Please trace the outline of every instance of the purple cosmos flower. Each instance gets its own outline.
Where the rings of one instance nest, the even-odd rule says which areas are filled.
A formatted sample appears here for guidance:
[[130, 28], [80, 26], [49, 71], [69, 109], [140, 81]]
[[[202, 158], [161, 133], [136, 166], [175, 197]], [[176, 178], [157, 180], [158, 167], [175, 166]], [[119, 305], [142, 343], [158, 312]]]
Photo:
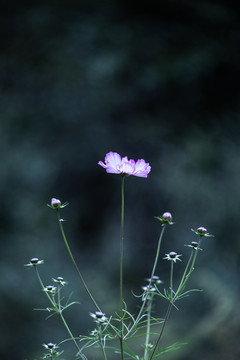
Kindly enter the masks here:
[[121, 157], [118, 153], [114, 152], [110, 152], [106, 154], [105, 159], [105, 164], [101, 161], [98, 162], [99, 165], [106, 169], [106, 173], [110, 173], [128, 175], [133, 175], [138, 177], [142, 177], [146, 178], [151, 170], [151, 168], [148, 163], [144, 162], [146, 161], [142, 159], [138, 159], [136, 163], [133, 159], [128, 160], [127, 156], [122, 158]]

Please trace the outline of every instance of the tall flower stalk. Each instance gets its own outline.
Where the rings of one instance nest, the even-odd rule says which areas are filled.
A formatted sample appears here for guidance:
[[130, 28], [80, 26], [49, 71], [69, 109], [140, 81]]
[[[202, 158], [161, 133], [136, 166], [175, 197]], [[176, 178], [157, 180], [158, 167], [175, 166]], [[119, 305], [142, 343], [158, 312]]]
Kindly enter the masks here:
[[146, 178], [151, 170], [151, 166], [142, 159], [138, 159], [136, 163], [133, 159], [128, 160], [128, 156], [122, 157], [117, 153], [115, 152], [108, 152], [105, 157], [105, 164], [101, 161], [98, 162], [99, 165], [106, 169], [107, 173], [117, 174], [121, 175], [121, 224], [120, 247], [120, 337], [120, 345], [121, 359], [124, 360], [123, 339], [124, 335], [123, 334], [123, 280], [123, 251], [124, 229], [124, 183], [125, 177], [131, 175]]
[[52, 198], [51, 201], [51, 205], [49, 205], [51, 208], [56, 210], [58, 222], [63, 240], [70, 258], [74, 266], [80, 280], [84, 288], [91, 300], [95, 307], [98, 311], [102, 311], [101, 310], [87, 286], [86, 282], [85, 282], [81, 273], [78, 267], [71, 250], [65, 234], [64, 229], [62, 224], [63, 220], [60, 215], [60, 208], [62, 208], [68, 205], [68, 203], [66, 203], [62, 205], [60, 200], [56, 199], [57, 198]]
[[121, 220], [120, 249], [120, 341], [121, 355], [121, 359], [124, 359], [123, 344], [123, 250], [124, 230], [124, 182], [125, 176], [122, 176], [121, 179]]

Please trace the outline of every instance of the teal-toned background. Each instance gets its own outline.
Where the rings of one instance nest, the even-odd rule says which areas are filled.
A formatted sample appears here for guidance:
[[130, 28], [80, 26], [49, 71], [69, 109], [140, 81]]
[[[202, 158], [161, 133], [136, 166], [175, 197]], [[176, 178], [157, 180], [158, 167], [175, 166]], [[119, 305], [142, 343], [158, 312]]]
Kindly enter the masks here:
[[[239, 103], [240, 61], [240, 15], [238, 6], [232, 1], [149, 1], [145, 3], [134, 1], [61, 0], [43, 1], [2, 1], [0, 5], [1, 40], [0, 45], [0, 165], [0, 239], [1, 243], [0, 262], [0, 358], [11, 360], [28, 360], [39, 359], [44, 351], [42, 344], [50, 341], [57, 343], [67, 336], [59, 320], [54, 317], [46, 321], [46, 313], [32, 310], [48, 306], [34, 273], [23, 266], [34, 256], [46, 262], [40, 269], [45, 284], [51, 283], [52, 277], [63, 276], [68, 282], [65, 297], [73, 291], [72, 299], [82, 303], [66, 310], [66, 318], [71, 323], [74, 334], [85, 334], [93, 325], [88, 311], [94, 311], [75, 274], [63, 244], [54, 212], [46, 206], [54, 196], [70, 203], [63, 213], [65, 230], [79, 266], [91, 290], [108, 315], [118, 309], [118, 268], [120, 221], [120, 177], [108, 174], [96, 163], [109, 151], [116, 151], [133, 159], [143, 158], [153, 166], [148, 179], [131, 177], [126, 180], [126, 206], [124, 272], [124, 295], [132, 312], [136, 311], [131, 290], [139, 294], [144, 281], [150, 274], [161, 225], [153, 217], [171, 210], [175, 224], [167, 230], [160, 258], [170, 251], [181, 253], [183, 262], [177, 264], [176, 279], [183, 272], [189, 249], [183, 246], [195, 239], [191, 229], [203, 225], [216, 237], [205, 239], [191, 284], [195, 288], [203, 289], [202, 293], [194, 293], [179, 305], [181, 310], [172, 313], [162, 345], [167, 346], [176, 341], [189, 343], [180, 350], [167, 355], [163, 359], [188, 360], [238, 360], [240, 353], [239, 339], [240, 325], [239, 305], [240, 157], [240, 107]], [[167, 286], [170, 265], [164, 261], [158, 267], [158, 273]], [[65, 346], [65, 360], [73, 359], [71, 344]], [[156, 308], [160, 316], [164, 315], [167, 303]], [[90, 359], [102, 359], [96, 354], [91, 354]]]

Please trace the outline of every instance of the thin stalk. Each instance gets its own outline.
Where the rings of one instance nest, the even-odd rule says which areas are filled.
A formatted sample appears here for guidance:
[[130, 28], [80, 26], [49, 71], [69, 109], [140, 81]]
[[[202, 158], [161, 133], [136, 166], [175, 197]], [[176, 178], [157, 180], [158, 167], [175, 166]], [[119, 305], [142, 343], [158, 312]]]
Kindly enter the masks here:
[[58, 209], [57, 210], [58, 221], [61, 233], [66, 247], [69, 255], [74, 266], [76, 270], [80, 280], [85, 289], [85, 290], [92, 301], [97, 310], [101, 312], [101, 310], [100, 308], [97, 304], [87, 286], [82, 276], [76, 263], [72, 253], [66, 237], [65, 234], [62, 224], [62, 221], [60, 217], [60, 213]]
[[102, 338], [101, 328], [99, 325], [98, 336], [100, 346], [103, 356], [104, 360], [107, 360], [107, 358], [104, 346], [103, 347]]
[[173, 291], [173, 271], [174, 261], [171, 261], [171, 265], [170, 278], [170, 297], [172, 303], [173, 300], [173, 295], [172, 297]]
[[145, 348], [143, 360], [148, 360], [149, 348], [150, 330], [151, 311], [152, 307], [152, 303], [153, 295], [149, 300], [147, 311], [147, 327], [146, 331]]
[[[43, 291], [45, 288], [40, 276], [39, 272], [38, 271], [37, 266], [35, 266], [36, 273], [39, 281], [42, 288]], [[55, 303], [52, 299], [48, 293], [49, 292], [44, 291], [50, 302], [54, 308], [56, 308], [56, 304]], [[58, 312], [58, 309], [57, 310]]]
[[157, 348], [161, 338], [166, 325], [168, 319], [170, 314], [173, 303], [173, 275], [174, 261], [171, 261], [170, 279], [170, 303], [168, 308], [167, 311], [162, 327], [159, 335], [154, 347], [153, 351], [149, 360], [153, 359], [154, 354]]
[[201, 235], [199, 238], [199, 240], [197, 250], [196, 250], [194, 258], [189, 272], [190, 273], [193, 271], [196, 259], [197, 256], [200, 248], [201, 239]]
[[159, 256], [161, 245], [162, 239], [166, 225], [167, 224], [163, 224], [162, 227], [162, 228], [159, 238], [157, 250], [154, 263], [151, 275], [151, 277], [150, 281], [152, 282], [152, 279], [155, 273], [156, 268]]
[[[160, 233], [157, 250], [156, 253], [154, 264], [152, 270], [149, 285], [148, 283], [149, 289], [151, 288], [152, 280], [156, 270], [156, 267], [157, 265], [160, 252], [161, 245], [164, 232], [166, 225], [167, 224], [163, 224], [162, 227], [162, 229]], [[142, 314], [146, 304], [147, 298], [147, 296], [146, 296], [141, 307], [137, 317], [134, 323], [127, 333], [125, 337], [125, 339], [138, 322]]]
[[61, 287], [58, 283], [58, 303], [59, 313], [61, 310], [61, 300], [60, 293]]
[[63, 316], [62, 311], [61, 311], [57, 314], [59, 314], [64, 325], [70, 337], [74, 343], [80, 355], [80, 349], [73, 335], [66, 322]]
[[121, 228], [120, 233], [121, 231], [120, 238], [120, 339], [121, 359], [123, 360], [124, 358], [123, 345], [123, 296], [123, 248], [124, 228], [124, 181], [125, 177], [123, 176], [122, 175], [121, 182]]
[[[187, 282], [190, 275], [194, 269], [195, 261], [196, 263], [196, 258], [198, 254], [200, 247], [201, 237], [199, 240], [198, 246], [196, 250], [193, 249], [191, 254], [187, 265], [181, 281], [177, 291], [175, 295], [175, 299], [181, 290], [185, 285]], [[187, 272], [188, 268], [190, 264], [191, 261], [192, 260], [192, 263], [190, 269], [187, 274]], [[193, 257], [193, 252], [195, 251], [195, 253], [194, 257]], [[192, 256], [193, 258], [193, 260], [192, 259]]]
[[190, 255], [189, 259], [184, 272], [181, 280], [177, 290], [174, 297], [174, 299], [175, 301], [177, 297], [182, 288], [183, 282], [185, 281], [187, 272], [191, 262], [193, 256], [193, 252], [196, 250], [192, 249], [192, 251]]
[[167, 310], [165, 317], [160, 333], [156, 342], [154, 348], [150, 357], [149, 360], [152, 360], [154, 356], [155, 351], [156, 353], [157, 348], [162, 336], [164, 330], [168, 319], [171, 311], [172, 305], [173, 307], [172, 303], [170, 303]]

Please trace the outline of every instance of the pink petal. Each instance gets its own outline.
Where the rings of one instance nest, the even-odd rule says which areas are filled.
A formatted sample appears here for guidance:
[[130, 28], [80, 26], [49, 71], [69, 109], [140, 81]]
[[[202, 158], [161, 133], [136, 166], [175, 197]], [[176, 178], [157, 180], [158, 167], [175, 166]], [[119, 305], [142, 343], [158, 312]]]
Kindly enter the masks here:
[[122, 158], [121, 160], [121, 156], [118, 153], [114, 152], [110, 152], [106, 154], [105, 159], [106, 164], [108, 164], [108, 162], [111, 166], [115, 166], [121, 164]]
[[132, 160], [129, 161], [122, 164], [121, 172], [125, 174], [132, 175], [133, 175], [135, 168], [135, 162]]
[[146, 163], [145, 160], [141, 159], [140, 159], [136, 162], [135, 166], [135, 170], [133, 174], [135, 176], [140, 177], [144, 177], [146, 178], [151, 170], [151, 166], [150, 168], [149, 163]]
[[122, 158], [121, 163], [123, 164], [128, 162], [128, 157], [126, 156]]
[[98, 164], [104, 168], [108, 168], [106, 167], [108, 166], [101, 161], [99, 161]]
[[106, 168], [105, 166], [107, 173], [120, 173], [119, 168], [119, 167], [121, 164], [121, 157], [118, 153], [114, 152], [110, 152], [105, 155]]

